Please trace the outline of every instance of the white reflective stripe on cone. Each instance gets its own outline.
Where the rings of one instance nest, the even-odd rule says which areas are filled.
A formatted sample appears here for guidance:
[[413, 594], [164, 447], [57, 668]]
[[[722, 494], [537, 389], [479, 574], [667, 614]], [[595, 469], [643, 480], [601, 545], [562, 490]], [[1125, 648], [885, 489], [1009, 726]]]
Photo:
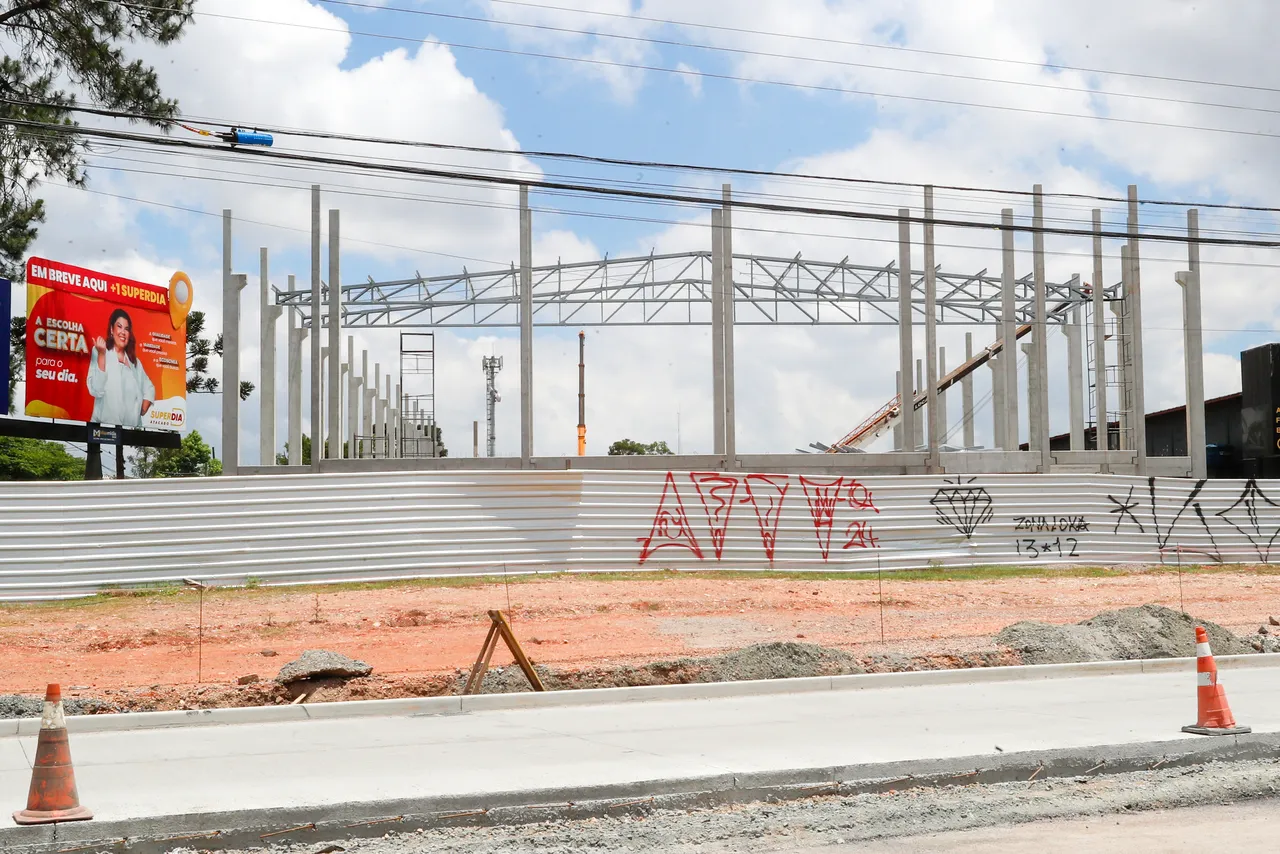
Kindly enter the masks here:
[[1212, 654], [1209, 643], [1205, 642], [1206, 643], [1197, 643], [1196, 648], [1196, 653], [1197, 657], [1210, 657]]
[[1210, 672], [1199, 672], [1197, 675], [1197, 687], [1211, 687], [1214, 683], [1214, 674]]
[[41, 729], [60, 729], [66, 726], [62, 702], [55, 703], [46, 701], [43, 705], [41, 724]]

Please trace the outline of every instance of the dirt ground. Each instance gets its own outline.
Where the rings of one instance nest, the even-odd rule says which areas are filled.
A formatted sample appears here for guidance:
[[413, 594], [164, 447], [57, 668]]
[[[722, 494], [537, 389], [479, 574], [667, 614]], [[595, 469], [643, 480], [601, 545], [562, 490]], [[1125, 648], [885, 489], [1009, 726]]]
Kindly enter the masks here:
[[[471, 667], [488, 627], [487, 609], [505, 609], [532, 660], [559, 670], [585, 670], [715, 654], [759, 643], [796, 640], [844, 650], [861, 657], [914, 656], [943, 661], [996, 649], [994, 634], [1018, 620], [1072, 623], [1109, 609], [1156, 603], [1217, 622], [1242, 635], [1255, 634], [1272, 614], [1280, 615], [1280, 572], [1270, 567], [1191, 571], [973, 570], [945, 579], [936, 573], [836, 576], [758, 576], [664, 573], [622, 576], [555, 576], [504, 580], [436, 580], [383, 586], [209, 590], [201, 597], [195, 590], [175, 589], [106, 595], [71, 602], [0, 606], [0, 693], [40, 694], [46, 682], [59, 682], [70, 695], [105, 697], [134, 709], [286, 702], [289, 697], [269, 682], [283, 664], [308, 647], [334, 650], [372, 664], [375, 678], [317, 694], [316, 699], [439, 694], [451, 691], [458, 673]], [[238, 678], [260, 676], [260, 683], [238, 688]], [[511, 663], [500, 645], [494, 667]], [[1017, 663], [988, 656], [983, 663]]]

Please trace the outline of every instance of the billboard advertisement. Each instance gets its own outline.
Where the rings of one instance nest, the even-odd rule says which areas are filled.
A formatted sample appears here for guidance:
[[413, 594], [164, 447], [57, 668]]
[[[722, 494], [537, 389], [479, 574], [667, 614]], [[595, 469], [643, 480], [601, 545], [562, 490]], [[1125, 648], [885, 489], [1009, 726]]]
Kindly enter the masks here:
[[194, 296], [191, 282], [183, 272], [175, 273], [167, 287], [140, 282], [33, 256], [27, 264], [26, 389], [25, 415], [152, 429], [182, 430], [186, 419], [186, 318]]

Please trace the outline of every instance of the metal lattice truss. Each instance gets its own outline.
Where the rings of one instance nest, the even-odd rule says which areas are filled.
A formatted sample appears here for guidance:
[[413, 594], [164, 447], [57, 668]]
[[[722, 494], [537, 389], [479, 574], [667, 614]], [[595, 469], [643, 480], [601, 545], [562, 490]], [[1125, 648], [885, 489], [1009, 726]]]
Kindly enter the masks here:
[[[539, 326], [710, 325], [712, 253], [699, 251], [533, 267], [533, 323]], [[849, 263], [748, 255], [734, 255], [735, 324], [744, 325], [898, 325], [898, 277], [895, 264], [877, 267]], [[515, 327], [519, 325], [518, 268], [426, 277], [343, 286], [342, 327]], [[1000, 321], [1000, 275], [987, 272], [959, 273], [936, 271], [938, 322], [946, 324], [982, 324]], [[1089, 289], [1075, 279], [1065, 283], [1047, 282], [1047, 304], [1054, 306], [1088, 303]], [[1015, 281], [1016, 323], [1033, 322], [1034, 287], [1030, 273]], [[276, 291], [276, 304], [300, 311], [303, 325], [309, 325], [311, 291]], [[924, 323], [923, 271], [913, 271], [914, 323]], [[1105, 299], [1119, 299], [1120, 284], [1106, 287]]]

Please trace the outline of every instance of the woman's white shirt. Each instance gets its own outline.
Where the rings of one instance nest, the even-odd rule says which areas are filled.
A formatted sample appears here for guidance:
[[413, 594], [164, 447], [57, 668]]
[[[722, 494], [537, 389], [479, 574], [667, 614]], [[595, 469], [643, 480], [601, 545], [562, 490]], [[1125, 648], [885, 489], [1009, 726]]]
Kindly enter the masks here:
[[113, 348], [105, 353], [105, 372], [98, 364], [98, 355], [95, 350], [91, 356], [87, 383], [90, 394], [95, 398], [92, 420], [97, 423], [135, 427], [141, 426], [142, 417], [141, 410], [144, 401], [155, 402], [155, 387], [140, 363], [121, 362], [119, 355]]

